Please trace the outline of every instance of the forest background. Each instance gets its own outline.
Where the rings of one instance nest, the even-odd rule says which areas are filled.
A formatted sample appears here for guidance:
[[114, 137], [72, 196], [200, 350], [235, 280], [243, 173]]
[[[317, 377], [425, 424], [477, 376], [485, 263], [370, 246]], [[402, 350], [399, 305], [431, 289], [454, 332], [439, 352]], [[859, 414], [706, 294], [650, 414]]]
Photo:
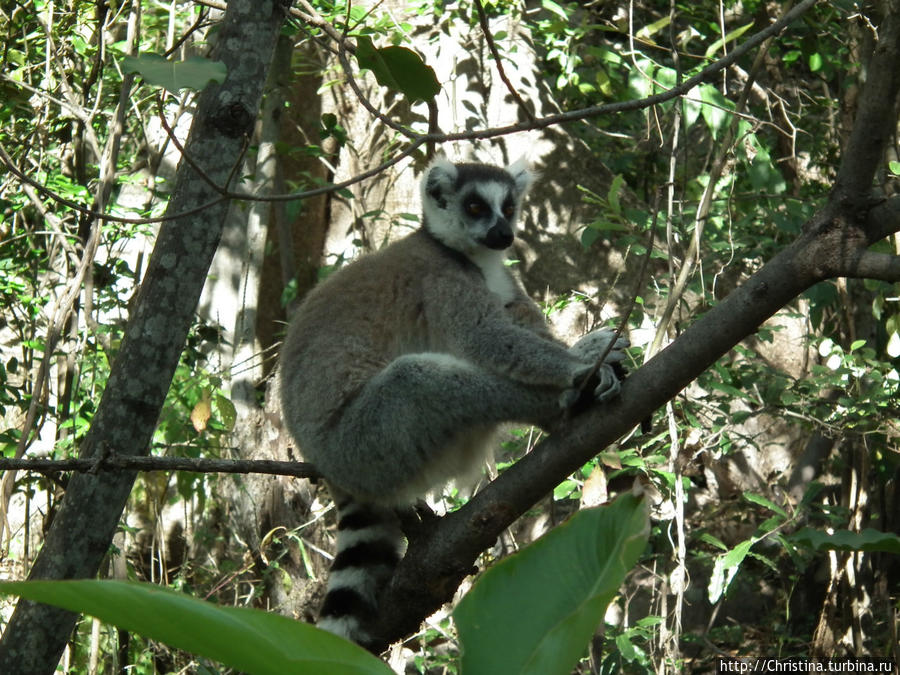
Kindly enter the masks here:
[[[514, 258], [524, 282], [560, 333], [570, 338], [625, 317], [633, 358], [620, 402], [582, 414], [548, 439], [535, 430], [510, 430], [484, 478], [501, 477], [473, 499], [453, 491], [431, 504], [443, 517], [430, 535], [411, 533], [408, 559], [386, 597], [385, 639], [393, 668], [413, 672], [455, 672], [459, 648], [446, 603], [476, 561], [482, 568], [533, 541], [581, 507], [604, 503], [639, 477], [653, 502], [649, 541], [578, 666], [579, 672], [708, 670], [717, 656], [900, 656], [900, 504], [896, 489], [900, 470], [900, 218], [897, 93], [900, 83], [900, 3], [813, 2], [625, 3], [532, 1], [331, 3], [150, 2], [13, 2], [0, 7], [6, 34], [0, 69], [0, 305], [3, 578], [138, 578], [228, 605], [257, 607], [311, 621], [332, 548], [332, 512], [322, 487], [298, 477], [204, 472], [200, 459], [287, 460], [301, 476], [310, 472], [281, 429], [272, 385], [281, 332], [291, 307], [322, 275], [418, 226], [417, 178], [434, 148], [456, 158], [506, 163], [525, 154], [542, 176], [531, 197]], [[13, 600], [3, 610], [0, 672], [63, 672], [208, 672], [211, 662], [119, 628], [22, 601], [12, 616]], [[650, 432], [634, 431], [652, 413]]]

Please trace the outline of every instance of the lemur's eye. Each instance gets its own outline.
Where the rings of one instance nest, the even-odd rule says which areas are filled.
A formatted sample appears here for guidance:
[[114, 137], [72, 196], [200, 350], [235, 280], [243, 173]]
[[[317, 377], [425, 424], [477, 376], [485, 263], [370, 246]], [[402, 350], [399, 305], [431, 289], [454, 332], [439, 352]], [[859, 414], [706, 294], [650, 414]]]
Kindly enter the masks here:
[[513, 217], [515, 213], [515, 205], [512, 203], [505, 203], [502, 208], [502, 213], [504, 217], [508, 219]]
[[467, 215], [474, 217], [479, 217], [485, 213], [485, 208], [483, 203], [479, 201], [475, 200], [471, 200], [467, 202], [464, 207]]

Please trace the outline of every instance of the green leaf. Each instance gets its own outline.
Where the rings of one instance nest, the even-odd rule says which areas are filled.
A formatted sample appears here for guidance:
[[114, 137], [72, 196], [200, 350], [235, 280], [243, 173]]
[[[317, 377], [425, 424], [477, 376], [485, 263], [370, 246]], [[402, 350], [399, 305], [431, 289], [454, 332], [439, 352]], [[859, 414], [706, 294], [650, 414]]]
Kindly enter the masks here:
[[708, 533], [701, 533], [700, 540], [705, 542], [720, 549], [724, 551], [728, 550], [726, 545], [719, 539], [712, 535]]
[[614, 178], [609, 189], [607, 197], [610, 207], [615, 214], [621, 214], [621, 207], [619, 199], [619, 192], [625, 182], [624, 176], [617, 174]]
[[701, 109], [701, 113], [711, 133], [715, 136], [727, 124], [728, 118], [727, 111], [734, 105], [725, 99], [715, 86], [708, 84], [702, 84], [699, 88], [700, 98], [704, 105]]
[[766, 498], [750, 492], [745, 491], [743, 494], [744, 499], [748, 501], [768, 509], [786, 519], [788, 518], [788, 515], [783, 508]]
[[751, 417], [754, 413], [751, 411], [734, 411], [731, 415], [731, 422], [736, 425], [741, 424]]
[[782, 59], [785, 64], [790, 64], [795, 62], [799, 59], [802, 54], [802, 52], [798, 50], [790, 50], [783, 55]]
[[555, 500], [559, 501], [567, 498], [577, 490], [578, 485], [575, 481], [569, 480], [564, 481], [555, 488], [553, 494]]
[[630, 662], [634, 661], [637, 656], [637, 653], [634, 645], [625, 632], [616, 636], [615, 641], [617, 649], [625, 661]]
[[214, 660], [226, 666], [255, 675], [313, 674], [390, 675], [392, 671], [379, 660], [358, 646], [315, 627], [279, 615], [246, 608], [221, 607], [160, 586], [118, 581], [81, 580], [77, 581], [46, 581], [0, 582], [0, 592], [19, 595], [28, 599], [87, 614], [179, 649]]
[[855, 340], [850, 346], [849, 351], [852, 352], [862, 347], [866, 344], [866, 339], [861, 339], [859, 340]]
[[209, 81], [223, 82], [227, 74], [227, 66], [222, 62], [195, 56], [183, 61], [170, 61], [156, 53], [147, 53], [136, 57], [127, 56], [123, 58], [123, 69], [127, 72], [138, 72], [148, 84], [159, 86], [174, 92], [184, 88], [198, 90], [203, 89]]
[[710, 44], [705, 54], [706, 58], [710, 58], [720, 50], [723, 45], [737, 39], [753, 26], [755, 22], [750, 22], [726, 34], [724, 37], [717, 40]]
[[817, 52], [814, 53], [809, 56], [809, 67], [812, 72], [817, 72], [822, 68], [823, 64], [823, 58], [821, 54]]
[[561, 6], [552, 0], [542, 0], [542, 8], [551, 12], [555, 14], [568, 23], [569, 18], [565, 11]]
[[618, 222], [614, 222], [604, 219], [591, 222], [587, 227], [598, 232], [605, 232], [609, 231], [616, 232], [624, 232], [628, 231], [628, 227], [622, 223]]
[[668, 14], [642, 28], [637, 32], [636, 37], [649, 40], [652, 36], [660, 31], [671, 23], [671, 18]]
[[217, 410], [227, 431], [232, 432], [235, 426], [237, 414], [236, 409], [232, 401], [228, 398], [220, 394], [216, 398], [216, 404]]
[[751, 547], [758, 539], [752, 538], [740, 543], [732, 549], [716, 558], [708, 587], [708, 596], [711, 604], [715, 604], [726, 591]]
[[853, 551], [900, 553], [900, 539], [897, 535], [868, 528], [858, 532], [846, 530], [838, 530], [831, 534], [806, 527], [799, 530], [789, 538], [794, 544], [808, 547], [817, 550], [830, 550]]
[[379, 84], [401, 93], [411, 101], [427, 101], [433, 99], [440, 90], [440, 85], [432, 67], [426, 65], [418, 54], [404, 47], [394, 46], [375, 48], [369, 36], [360, 36], [357, 40], [356, 57], [360, 68], [372, 70]]
[[896, 175], [900, 175], [900, 161], [890, 161], [888, 165], [890, 170], [892, 174]]
[[710, 389], [718, 390], [737, 399], [749, 399], [750, 397], [744, 392], [736, 387], [720, 382], [711, 381], [708, 385]]
[[453, 612], [463, 651], [460, 671], [466, 675], [534, 674], [539, 675], [568, 674], [582, 655], [610, 601], [616, 594], [627, 572], [636, 562], [646, 545], [649, 529], [646, 500], [627, 493], [605, 507], [583, 510], [521, 552], [504, 560], [486, 572]]
[[588, 249], [600, 238], [600, 232], [596, 229], [592, 227], [586, 227], [581, 234], [581, 244], [583, 248]]

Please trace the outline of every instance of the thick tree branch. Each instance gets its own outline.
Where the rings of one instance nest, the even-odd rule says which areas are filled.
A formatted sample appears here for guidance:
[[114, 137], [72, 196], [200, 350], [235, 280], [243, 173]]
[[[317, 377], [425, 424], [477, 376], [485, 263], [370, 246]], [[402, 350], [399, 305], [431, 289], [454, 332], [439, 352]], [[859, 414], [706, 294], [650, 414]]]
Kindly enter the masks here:
[[900, 282], [900, 256], [886, 254], [869, 251], [858, 251], [856, 255], [847, 261], [847, 267], [840, 276], [859, 278], [874, 279], [890, 282]]
[[900, 196], [894, 196], [887, 200], [880, 202], [868, 212], [868, 218], [864, 228], [867, 235], [869, 244], [877, 242], [892, 234], [900, 232]]

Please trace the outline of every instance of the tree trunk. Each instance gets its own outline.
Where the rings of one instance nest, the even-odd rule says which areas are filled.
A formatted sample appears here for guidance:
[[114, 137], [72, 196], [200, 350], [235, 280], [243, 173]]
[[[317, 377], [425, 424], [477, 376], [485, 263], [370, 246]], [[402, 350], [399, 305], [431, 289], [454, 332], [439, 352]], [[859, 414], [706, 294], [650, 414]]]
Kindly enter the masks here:
[[[164, 400], [183, 347], [212, 258], [220, 239], [228, 204], [224, 198], [198, 212], [166, 221], [162, 225], [139, 297], [90, 430], [81, 447], [81, 457], [100, 457], [107, 453], [146, 454]], [[230, 1], [211, 57], [226, 63], [229, 75], [221, 85], [209, 85], [201, 94], [186, 152], [213, 183], [224, 187], [234, 165], [239, 162], [257, 116], [264, 82], [284, 14], [280, 2]], [[135, 472], [119, 473], [77, 474], [71, 479], [65, 497], [28, 578], [32, 579], [93, 578], [108, 549], [134, 480]], [[77, 618], [74, 613], [20, 600], [0, 642], [0, 672], [22, 674], [53, 673]], [[166, 216], [181, 214], [215, 201], [220, 194], [186, 162], [181, 163]]]

